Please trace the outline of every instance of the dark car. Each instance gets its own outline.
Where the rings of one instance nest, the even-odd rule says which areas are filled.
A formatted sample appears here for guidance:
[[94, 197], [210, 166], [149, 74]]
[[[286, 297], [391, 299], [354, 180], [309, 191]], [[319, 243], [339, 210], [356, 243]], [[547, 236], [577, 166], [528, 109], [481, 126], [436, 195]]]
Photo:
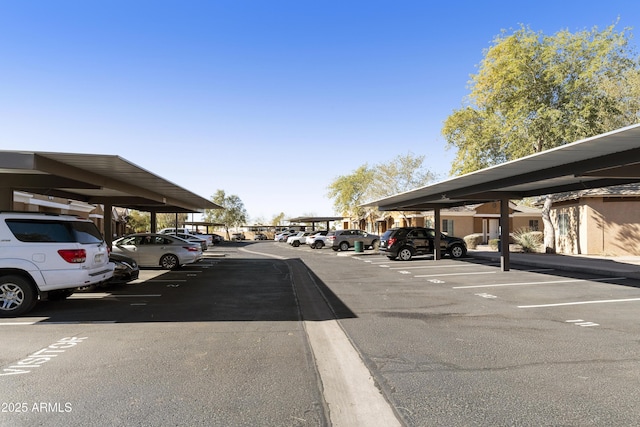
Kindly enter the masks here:
[[109, 256], [109, 260], [115, 264], [114, 275], [107, 283], [126, 283], [135, 280], [139, 277], [139, 267], [136, 261], [128, 256], [117, 253], [111, 253]]
[[[418, 227], [401, 227], [387, 230], [382, 236], [380, 242], [380, 251], [390, 259], [397, 259], [407, 261], [417, 255], [428, 255], [433, 254], [434, 250], [435, 230], [430, 228]], [[440, 240], [441, 252], [455, 258], [460, 258], [465, 256], [467, 251], [466, 243], [463, 239], [442, 234]]]
[[112, 278], [102, 283], [84, 286], [75, 289], [76, 292], [94, 292], [108, 287], [112, 285], [121, 285], [132, 281], [138, 279], [139, 275], [139, 267], [136, 261], [132, 258], [122, 254], [112, 252], [109, 256], [109, 261], [115, 264], [115, 268]]

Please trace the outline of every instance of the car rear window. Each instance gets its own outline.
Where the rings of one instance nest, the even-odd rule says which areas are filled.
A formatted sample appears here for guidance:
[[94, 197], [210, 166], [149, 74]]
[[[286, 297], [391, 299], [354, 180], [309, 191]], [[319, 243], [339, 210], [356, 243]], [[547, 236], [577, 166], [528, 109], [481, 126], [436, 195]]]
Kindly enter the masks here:
[[388, 240], [391, 236], [393, 234], [394, 230], [388, 230], [384, 232], [381, 238], [381, 239]]
[[75, 236], [78, 242], [84, 244], [98, 243], [103, 241], [103, 238], [100, 232], [94, 223], [90, 222], [78, 221], [73, 221], [75, 222], [70, 222]]
[[92, 222], [72, 221], [36, 220], [22, 219], [7, 219], [6, 223], [10, 230], [18, 240], [25, 242], [56, 242], [60, 243], [71, 242], [77, 242], [85, 244], [102, 242], [103, 240], [97, 227]]

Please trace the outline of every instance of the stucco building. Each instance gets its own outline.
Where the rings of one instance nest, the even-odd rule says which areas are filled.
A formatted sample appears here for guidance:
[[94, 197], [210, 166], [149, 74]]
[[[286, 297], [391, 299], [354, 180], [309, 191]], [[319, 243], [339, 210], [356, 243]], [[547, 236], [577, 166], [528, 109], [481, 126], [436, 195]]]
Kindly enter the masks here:
[[575, 192], [555, 194], [551, 196], [553, 202], [550, 214], [555, 230], [555, 238], [556, 252], [567, 254], [602, 255], [617, 256], [640, 256], [640, 184], [629, 184], [620, 186], [583, 190]]

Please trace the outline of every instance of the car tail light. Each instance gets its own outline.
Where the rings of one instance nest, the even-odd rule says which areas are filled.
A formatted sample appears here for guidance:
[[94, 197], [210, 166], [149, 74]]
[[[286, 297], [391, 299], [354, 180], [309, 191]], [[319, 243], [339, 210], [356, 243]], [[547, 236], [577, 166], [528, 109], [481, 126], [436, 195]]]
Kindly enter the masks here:
[[194, 246], [184, 246], [184, 248], [191, 252], [198, 252], [199, 250], [199, 248]]
[[392, 246], [397, 242], [397, 238], [389, 238], [387, 242], [388, 242], [388, 247], [391, 247]]
[[86, 259], [86, 251], [83, 249], [72, 249], [68, 250], [58, 250], [59, 255], [68, 263], [84, 263]]

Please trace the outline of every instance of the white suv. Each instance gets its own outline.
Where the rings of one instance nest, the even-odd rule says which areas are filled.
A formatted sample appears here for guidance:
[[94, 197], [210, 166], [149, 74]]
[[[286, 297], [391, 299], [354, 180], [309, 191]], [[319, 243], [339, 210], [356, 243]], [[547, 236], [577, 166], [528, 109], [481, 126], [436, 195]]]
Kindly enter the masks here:
[[109, 250], [100, 232], [92, 221], [78, 218], [74, 216], [23, 212], [0, 212], [0, 317], [14, 317], [28, 312], [38, 300], [67, 298], [78, 287], [86, 286], [106, 281], [113, 276], [114, 264], [109, 261]]

